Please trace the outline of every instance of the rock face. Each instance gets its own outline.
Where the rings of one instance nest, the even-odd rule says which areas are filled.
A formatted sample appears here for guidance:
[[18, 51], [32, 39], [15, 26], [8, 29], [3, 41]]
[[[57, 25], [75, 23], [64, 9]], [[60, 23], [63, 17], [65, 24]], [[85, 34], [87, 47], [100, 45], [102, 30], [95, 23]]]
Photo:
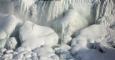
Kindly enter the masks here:
[[26, 21], [22, 27], [20, 29], [20, 37], [22, 44], [21, 46], [24, 47], [28, 47], [32, 49], [34, 49], [43, 45], [46, 45], [51, 47], [57, 44], [58, 42], [58, 35], [50, 28], [38, 25], [35, 24], [29, 21]]

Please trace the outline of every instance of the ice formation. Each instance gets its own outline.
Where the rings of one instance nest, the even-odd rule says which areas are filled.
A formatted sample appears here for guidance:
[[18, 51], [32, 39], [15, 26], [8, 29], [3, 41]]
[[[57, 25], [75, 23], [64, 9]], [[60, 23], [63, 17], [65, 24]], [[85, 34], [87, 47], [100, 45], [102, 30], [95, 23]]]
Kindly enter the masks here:
[[58, 0], [9, 0], [0, 0], [0, 60], [115, 60], [115, 33], [115, 1], [113, 0]]
[[[51, 23], [51, 27], [57, 32], [60, 37], [60, 39], [61, 39], [63, 43], [67, 43], [70, 42], [71, 38], [72, 40], [71, 36], [72, 34], [87, 26], [88, 26], [89, 23], [88, 20], [81, 16], [76, 10], [72, 9], [68, 10], [70, 11], [65, 12], [65, 16], [62, 16], [58, 18]], [[76, 27], [77, 27], [77, 28], [76, 29]]]

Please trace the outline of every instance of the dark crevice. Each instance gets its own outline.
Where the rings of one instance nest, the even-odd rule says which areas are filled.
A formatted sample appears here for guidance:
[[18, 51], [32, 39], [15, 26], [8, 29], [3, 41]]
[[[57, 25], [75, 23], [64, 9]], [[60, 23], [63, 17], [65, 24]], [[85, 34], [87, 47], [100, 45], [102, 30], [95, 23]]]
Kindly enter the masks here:
[[21, 47], [21, 41], [19, 37], [19, 32], [20, 28], [19, 30], [20, 26], [17, 26], [14, 31], [11, 35], [10, 37], [15, 37], [17, 41], [16, 50], [20, 45]]

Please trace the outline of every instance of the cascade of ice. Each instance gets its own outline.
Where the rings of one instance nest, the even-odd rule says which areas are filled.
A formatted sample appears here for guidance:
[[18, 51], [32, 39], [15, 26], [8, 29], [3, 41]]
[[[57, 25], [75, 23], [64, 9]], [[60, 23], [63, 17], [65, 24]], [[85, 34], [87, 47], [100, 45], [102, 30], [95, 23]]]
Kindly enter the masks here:
[[61, 15], [62, 16], [63, 15], [65, 11], [69, 10], [69, 8], [73, 8], [77, 10], [75, 11], [79, 11], [77, 12], [81, 14], [87, 19], [91, 19], [93, 17], [91, 9], [92, 7], [92, 0], [61, 0], [57, 1], [43, 1], [45, 2], [41, 1], [38, 1], [37, 5], [38, 7], [38, 11], [37, 9], [38, 13], [38, 23], [42, 25], [46, 25], [44, 24], [49, 23], [56, 18]]
[[[95, 16], [96, 20], [100, 20], [98, 19], [102, 17], [102, 16], [106, 16], [111, 14], [110, 11], [111, 10], [113, 9], [113, 5], [115, 4], [111, 3], [115, 0], [111, 1], [113, 0], [104, 0], [106, 1], [102, 0], [56, 0], [58, 1], [53, 0], [49, 1], [51, 0], [48, 1], [40, 0], [0, 0], [0, 8], [1, 6], [0, 11], [2, 13], [8, 13], [17, 15], [17, 16], [22, 18], [24, 20], [32, 20], [32, 21], [37, 23], [41, 25], [47, 25], [53, 20], [59, 16], [62, 16], [66, 10], [67, 10], [71, 7], [75, 9], [77, 9], [75, 10], [87, 19], [91, 21], [95, 19], [94, 18]], [[104, 9], [107, 8], [110, 7], [109, 9]], [[106, 4], [108, 5], [105, 5]]]
[[[63, 15], [65, 11], [67, 11], [70, 7], [76, 9], [77, 12], [78, 10], [78, 13], [82, 14], [86, 19], [91, 20], [92, 20], [93, 15], [92, 14], [92, 10], [93, 0], [64, 0], [54, 1], [56, 0], [52, 1], [54, 0], [49, 1], [37, 0], [11, 0], [13, 1], [9, 0], [8, 1], [10, 2], [8, 3], [12, 3], [13, 6], [12, 7], [14, 8], [9, 8], [11, 9], [9, 10], [14, 9], [13, 11], [13, 15], [14, 14], [20, 17], [24, 20], [32, 20], [32, 21], [41, 25], [47, 25], [53, 20], [59, 16], [62, 16]], [[6, 5], [10, 7], [11, 5]], [[3, 0], [3, 1], [7, 1], [8, 0]]]
[[0, 0], [0, 60], [61, 60], [93, 60], [91, 59], [98, 60], [115, 60], [115, 37], [114, 39], [115, 33], [115, 0]]

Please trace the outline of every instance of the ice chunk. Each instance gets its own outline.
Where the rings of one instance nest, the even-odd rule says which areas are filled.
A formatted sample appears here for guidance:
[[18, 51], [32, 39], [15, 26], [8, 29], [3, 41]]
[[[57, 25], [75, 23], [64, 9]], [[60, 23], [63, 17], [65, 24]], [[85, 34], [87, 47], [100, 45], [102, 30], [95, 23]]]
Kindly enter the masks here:
[[51, 28], [38, 25], [31, 22], [30, 21], [26, 21], [22, 27], [20, 29], [20, 38], [22, 43], [22, 47], [28, 47], [32, 49], [39, 47], [42, 45], [53, 46], [57, 44], [58, 42], [58, 36]]

